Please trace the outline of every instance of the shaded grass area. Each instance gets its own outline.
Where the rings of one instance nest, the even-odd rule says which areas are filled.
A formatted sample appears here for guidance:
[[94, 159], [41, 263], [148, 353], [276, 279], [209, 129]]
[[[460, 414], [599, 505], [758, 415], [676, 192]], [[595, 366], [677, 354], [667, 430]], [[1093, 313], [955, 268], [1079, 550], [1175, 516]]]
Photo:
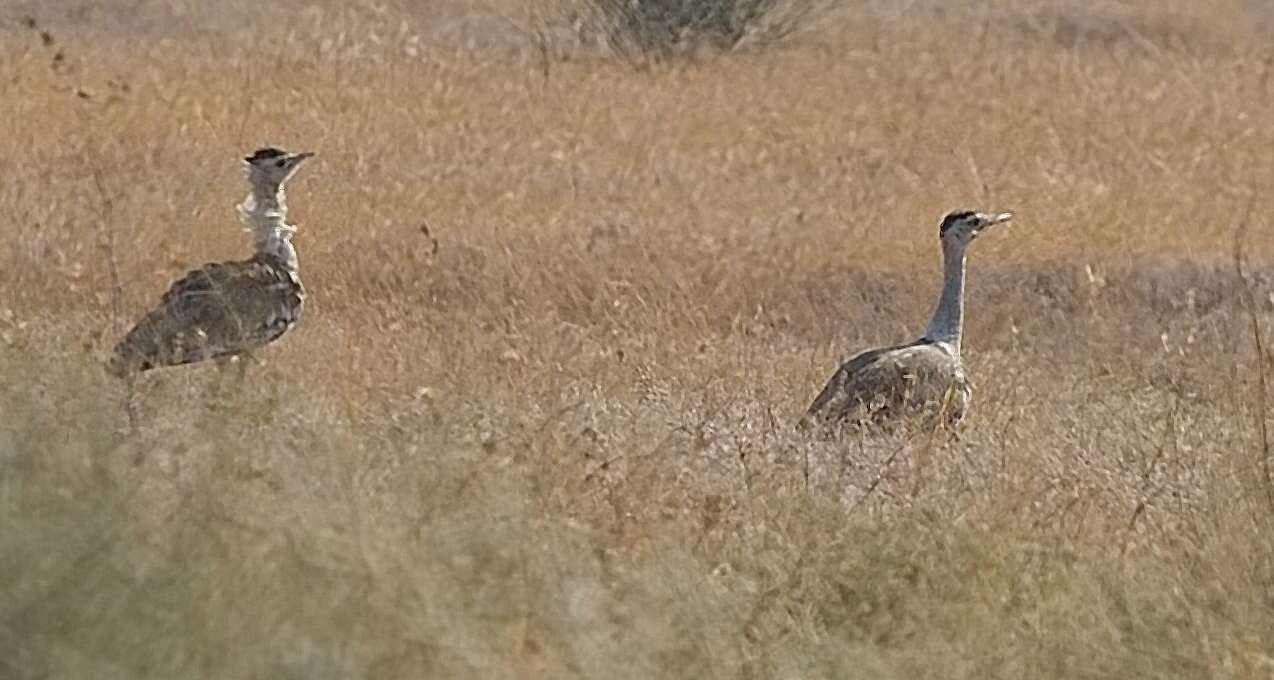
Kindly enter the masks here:
[[[703, 474], [666, 478], [713, 491], [682, 489], [684, 513], [625, 504], [642, 498], [659, 507], [661, 494], [640, 469], [611, 473], [601, 499], [574, 481], [580, 449], [568, 445], [535, 451], [540, 471], [521, 465], [517, 450], [545, 436], [512, 436], [498, 447], [466, 444], [435, 432], [371, 418], [347, 427], [316, 416], [323, 406], [284, 398], [296, 385], [232, 396], [187, 392], [180, 422], [153, 423], [135, 435], [123, 435], [118, 388], [95, 378], [97, 367], [78, 363], [32, 371], [6, 360], [0, 469], [1, 642], [8, 677], [573, 677], [990, 677], [1251, 677], [1270, 668], [1273, 542], [1259, 487], [1236, 488], [1226, 504], [1182, 506], [1156, 502], [1144, 522], [1184, 521], [1192, 528], [1178, 541], [1152, 536], [1144, 546], [1055, 517], [1058, 508], [1042, 495], [1012, 514], [1012, 496], [955, 501], [957, 516], [944, 518], [958, 475], [934, 480], [919, 496], [907, 491], [925, 471], [906, 464], [887, 479], [868, 511], [843, 499], [844, 487], [801, 484], [789, 460], [759, 465], [749, 483], [720, 486]], [[1048, 458], [1050, 445], [1040, 442], [1001, 451], [986, 433], [972, 435], [976, 456]], [[675, 442], [656, 464], [679, 467], [694, 445]], [[968, 454], [941, 447], [928, 453], [938, 469]], [[560, 446], [569, 426], [546, 425]], [[139, 447], [147, 456], [144, 469], [131, 464]], [[965, 477], [986, 472], [965, 462]]]

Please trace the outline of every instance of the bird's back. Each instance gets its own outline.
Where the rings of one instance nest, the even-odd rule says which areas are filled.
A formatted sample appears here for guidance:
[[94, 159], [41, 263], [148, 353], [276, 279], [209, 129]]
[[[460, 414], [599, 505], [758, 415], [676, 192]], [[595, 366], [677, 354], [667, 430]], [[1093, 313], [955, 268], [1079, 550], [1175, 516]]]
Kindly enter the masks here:
[[163, 296], [160, 303], [132, 328], [116, 347], [109, 366], [116, 376], [157, 367], [183, 364], [250, 351], [277, 339], [298, 321], [304, 299], [304, 290], [296, 273], [276, 257], [260, 253], [246, 260], [212, 263], [191, 271], [173, 284]]
[[964, 414], [971, 394], [971, 390], [958, 356], [944, 345], [923, 339], [912, 343], [866, 351], [851, 358], [839, 368], [809, 408], [800, 423], [802, 428], [852, 421], [877, 423], [930, 410], [936, 412], [941, 409], [950, 424], [958, 423]]

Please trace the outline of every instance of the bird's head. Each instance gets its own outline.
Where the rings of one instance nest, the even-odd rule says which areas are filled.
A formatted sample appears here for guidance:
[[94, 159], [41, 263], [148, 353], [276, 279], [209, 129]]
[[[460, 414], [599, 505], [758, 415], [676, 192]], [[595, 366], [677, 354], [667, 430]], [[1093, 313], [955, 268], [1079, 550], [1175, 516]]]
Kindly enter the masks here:
[[257, 150], [251, 155], [243, 159], [245, 172], [252, 183], [258, 183], [280, 185], [288, 179], [305, 160], [313, 156], [312, 152], [289, 153], [273, 147], [266, 147]]
[[987, 227], [1010, 221], [1013, 217], [1013, 212], [993, 212], [989, 213], [964, 210], [949, 213], [942, 221], [939, 232], [941, 240], [945, 243], [954, 243], [967, 244], [977, 237]]

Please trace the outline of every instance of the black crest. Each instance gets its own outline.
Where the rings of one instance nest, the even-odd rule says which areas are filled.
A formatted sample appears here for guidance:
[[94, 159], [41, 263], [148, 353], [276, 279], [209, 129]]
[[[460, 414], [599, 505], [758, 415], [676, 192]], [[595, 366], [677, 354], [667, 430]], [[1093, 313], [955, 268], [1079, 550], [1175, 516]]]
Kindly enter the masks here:
[[940, 236], [944, 235], [950, 228], [963, 221], [975, 215], [975, 211], [961, 210], [952, 212], [945, 217], [940, 226]]
[[267, 160], [276, 159], [287, 155], [283, 150], [271, 147], [265, 147], [257, 150], [250, 156], [244, 158], [247, 163], [256, 163]]

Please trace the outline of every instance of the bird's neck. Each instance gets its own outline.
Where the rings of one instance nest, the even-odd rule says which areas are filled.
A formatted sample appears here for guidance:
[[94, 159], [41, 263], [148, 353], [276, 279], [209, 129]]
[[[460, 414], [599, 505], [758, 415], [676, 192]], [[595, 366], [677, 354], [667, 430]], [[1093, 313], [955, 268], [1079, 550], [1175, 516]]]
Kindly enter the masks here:
[[923, 339], [946, 345], [950, 349], [958, 356], [960, 349], [963, 318], [966, 244], [955, 242], [943, 243], [943, 286], [931, 319], [924, 332]]
[[297, 254], [291, 240], [296, 228], [285, 221], [287, 211], [284, 190], [282, 184], [268, 183], [254, 183], [250, 191], [238, 208], [241, 220], [252, 235], [253, 247], [256, 253], [273, 255], [294, 271], [298, 266]]

